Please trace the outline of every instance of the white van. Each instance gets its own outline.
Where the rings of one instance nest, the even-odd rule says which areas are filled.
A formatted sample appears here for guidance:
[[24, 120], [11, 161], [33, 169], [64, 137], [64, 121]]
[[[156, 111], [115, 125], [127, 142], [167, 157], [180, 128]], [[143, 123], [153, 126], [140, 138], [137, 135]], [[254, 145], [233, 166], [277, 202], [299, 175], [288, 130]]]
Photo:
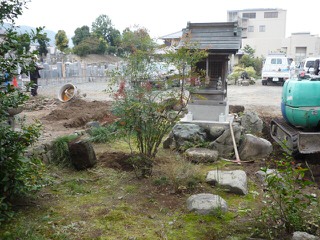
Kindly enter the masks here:
[[303, 70], [303, 72], [313, 74], [314, 70], [314, 64], [316, 59], [319, 59], [320, 61], [320, 56], [316, 57], [309, 57], [304, 59], [299, 63], [298, 68], [300, 74]]
[[293, 60], [289, 58], [284, 54], [269, 54], [266, 58], [263, 66], [262, 73], [262, 85], [266, 85], [269, 83], [275, 83], [283, 85], [284, 82], [291, 77], [292, 72], [290, 66], [292, 61]]

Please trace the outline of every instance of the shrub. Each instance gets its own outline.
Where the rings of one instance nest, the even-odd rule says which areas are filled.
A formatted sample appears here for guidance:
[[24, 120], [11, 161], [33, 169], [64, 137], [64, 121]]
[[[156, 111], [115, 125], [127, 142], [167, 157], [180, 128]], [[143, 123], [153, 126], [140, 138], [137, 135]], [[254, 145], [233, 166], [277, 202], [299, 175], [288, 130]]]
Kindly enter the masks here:
[[134, 157], [135, 165], [142, 169], [141, 176], [145, 177], [146, 176], [151, 175], [153, 163], [153, 160], [157, 153], [159, 145], [160, 145], [163, 138], [179, 119], [179, 112], [173, 118], [170, 110], [167, 106], [171, 104], [167, 101], [161, 101], [166, 96], [161, 95], [161, 93], [156, 93], [152, 91], [150, 86], [147, 84], [141, 87], [136, 87], [131, 90], [127, 90], [123, 89], [124, 92], [122, 92], [115, 102], [113, 108], [113, 112], [119, 119], [116, 123], [119, 130], [124, 132], [124, 134], [127, 138], [130, 148], [132, 143], [131, 138], [132, 136], [139, 152], [139, 156]]
[[27, 126], [22, 126], [21, 131], [13, 131], [11, 127], [6, 124], [2, 117], [0, 117], [2, 121], [0, 121], [0, 197], [0, 222], [5, 220], [13, 214], [10, 207], [10, 202], [14, 197], [25, 195], [32, 191], [37, 190], [42, 186], [42, 175], [44, 172], [44, 167], [40, 160], [25, 157], [23, 153], [30, 145], [36, 141], [40, 133], [40, 125], [36, 124]]
[[305, 173], [307, 170], [298, 165], [296, 166], [290, 156], [285, 159], [280, 161], [276, 161], [277, 171], [274, 173], [267, 174], [267, 169], [262, 169], [266, 174], [266, 181], [267, 185], [264, 197], [266, 206], [262, 210], [261, 218], [258, 220], [267, 228], [265, 231], [271, 238], [278, 237], [285, 233], [291, 233], [295, 231], [300, 231], [312, 233], [319, 225], [319, 200], [312, 194], [305, 192], [304, 189], [312, 183], [312, 182], [304, 178]]
[[22, 121], [21, 131], [15, 131], [12, 127], [8, 125], [8, 117], [10, 111], [21, 107], [29, 97], [9, 84], [5, 89], [3, 83], [19, 74], [27, 73], [35, 67], [30, 61], [31, 57], [39, 52], [36, 51], [30, 52], [30, 44], [37, 42], [45, 43], [47, 39], [45, 34], [41, 34], [42, 28], [38, 28], [30, 33], [19, 33], [15, 26], [15, 19], [22, 13], [28, 1], [10, 0], [5, 1], [0, 1], [0, 23], [8, 22], [11, 25], [5, 29], [5, 35], [1, 38], [0, 51], [0, 146], [0, 222], [5, 220], [12, 216], [12, 212], [10, 206], [10, 201], [15, 197], [28, 194], [30, 191], [37, 190], [41, 185], [41, 175], [43, 172], [43, 164], [37, 159], [27, 158], [24, 153], [39, 137], [41, 125], [37, 123], [28, 126]]

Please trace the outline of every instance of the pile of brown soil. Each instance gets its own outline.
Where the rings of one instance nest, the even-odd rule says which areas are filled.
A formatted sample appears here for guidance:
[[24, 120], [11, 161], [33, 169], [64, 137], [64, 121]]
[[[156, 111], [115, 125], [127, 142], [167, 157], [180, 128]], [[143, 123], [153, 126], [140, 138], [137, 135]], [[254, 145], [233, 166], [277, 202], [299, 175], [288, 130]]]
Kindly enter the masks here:
[[50, 112], [47, 116], [43, 117], [43, 119], [54, 122], [55, 121], [64, 121], [63, 125], [67, 128], [75, 128], [84, 126], [87, 123], [91, 121], [98, 121], [102, 123], [111, 122], [115, 119], [110, 110], [111, 103], [102, 101], [86, 101], [82, 99], [75, 99], [59, 105], [57, 108]]
[[130, 164], [130, 159], [132, 156], [132, 155], [128, 153], [118, 152], [104, 152], [99, 158], [99, 162], [104, 166], [110, 168], [117, 169], [115, 170], [129, 171], [133, 171], [134, 169], [131, 163]]

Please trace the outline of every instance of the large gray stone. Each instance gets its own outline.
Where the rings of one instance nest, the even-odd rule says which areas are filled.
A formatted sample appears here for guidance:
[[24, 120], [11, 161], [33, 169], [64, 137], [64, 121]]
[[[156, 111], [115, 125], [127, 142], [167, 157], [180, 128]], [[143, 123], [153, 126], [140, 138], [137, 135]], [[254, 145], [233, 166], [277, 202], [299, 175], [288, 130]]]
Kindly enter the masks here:
[[172, 130], [172, 134], [174, 142], [173, 144], [175, 145], [176, 149], [180, 149], [181, 147], [185, 145], [186, 142], [190, 143], [194, 143], [204, 141], [206, 140], [206, 133], [199, 125], [195, 124], [176, 124]]
[[247, 181], [247, 177], [246, 173], [242, 170], [227, 171], [213, 170], [214, 171], [209, 171], [206, 177], [206, 182], [216, 185], [216, 184], [223, 188], [228, 190], [233, 193], [241, 195], [246, 195], [248, 192]]
[[209, 133], [210, 137], [214, 140], [215, 140], [223, 134], [223, 132], [227, 129], [223, 126], [219, 125], [215, 125], [211, 127], [210, 126]]
[[203, 194], [198, 194], [190, 196], [187, 200], [187, 206], [188, 210], [196, 212], [196, 213], [205, 215], [213, 213], [216, 210], [220, 210], [223, 212], [227, 212], [228, 210], [228, 206], [225, 200], [219, 196], [207, 193], [201, 193]]
[[247, 133], [256, 134], [261, 134], [263, 129], [263, 122], [255, 112], [251, 111], [245, 111], [242, 117], [241, 118], [241, 124]]
[[297, 232], [299, 231], [293, 233], [293, 235], [292, 240], [320, 240], [320, 237], [315, 236], [307, 233], [305, 232]]
[[273, 147], [271, 143], [267, 140], [262, 138], [257, 137], [251, 134], [245, 134], [244, 140], [241, 145], [239, 149], [239, 155], [242, 160], [256, 159], [268, 157], [272, 152], [273, 151]]
[[262, 185], [266, 185], [267, 184], [266, 179], [268, 176], [272, 176], [279, 175], [280, 177], [280, 173], [275, 169], [266, 169], [266, 171], [264, 171], [260, 170], [255, 173], [255, 174], [258, 179], [262, 184]]
[[206, 148], [189, 148], [191, 149], [187, 149], [185, 153], [188, 160], [195, 163], [202, 163], [215, 162], [218, 158], [219, 155], [217, 151], [208, 149]]
[[[229, 158], [233, 156], [234, 154], [234, 150], [232, 138], [230, 128], [228, 129], [226, 129], [221, 136], [217, 138], [214, 142], [210, 143], [210, 148], [219, 152], [219, 156], [221, 156], [225, 158]], [[235, 139], [237, 145], [239, 144], [242, 132], [242, 127], [237, 124], [233, 124], [233, 128]]]

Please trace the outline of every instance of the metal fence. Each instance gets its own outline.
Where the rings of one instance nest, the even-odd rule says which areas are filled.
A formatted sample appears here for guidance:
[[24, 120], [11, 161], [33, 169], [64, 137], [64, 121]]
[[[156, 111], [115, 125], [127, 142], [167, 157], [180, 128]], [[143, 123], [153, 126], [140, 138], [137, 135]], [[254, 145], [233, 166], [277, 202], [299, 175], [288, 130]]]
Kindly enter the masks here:
[[[58, 62], [54, 65], [50, 65], [46, 63], [43, 64], [43, 69], [39, 71], [41, 78], [38, 79], [38, 85], [45, 87], [59, 85], [69, 82], [77, 84], [78, 83], [107, 81], [108, 77], [107, 74], [107, 70], [112, 67], [114, 67], [113, 64], [99, 64], [101, 65], [95, 64], [91, 64], [93, 65], [77, 62], [72, 63], [68, 62], [66, 63]], [[24, 87], [29, 80], [28, 76], [22, 76], [18, 79], [20, 86]]]

